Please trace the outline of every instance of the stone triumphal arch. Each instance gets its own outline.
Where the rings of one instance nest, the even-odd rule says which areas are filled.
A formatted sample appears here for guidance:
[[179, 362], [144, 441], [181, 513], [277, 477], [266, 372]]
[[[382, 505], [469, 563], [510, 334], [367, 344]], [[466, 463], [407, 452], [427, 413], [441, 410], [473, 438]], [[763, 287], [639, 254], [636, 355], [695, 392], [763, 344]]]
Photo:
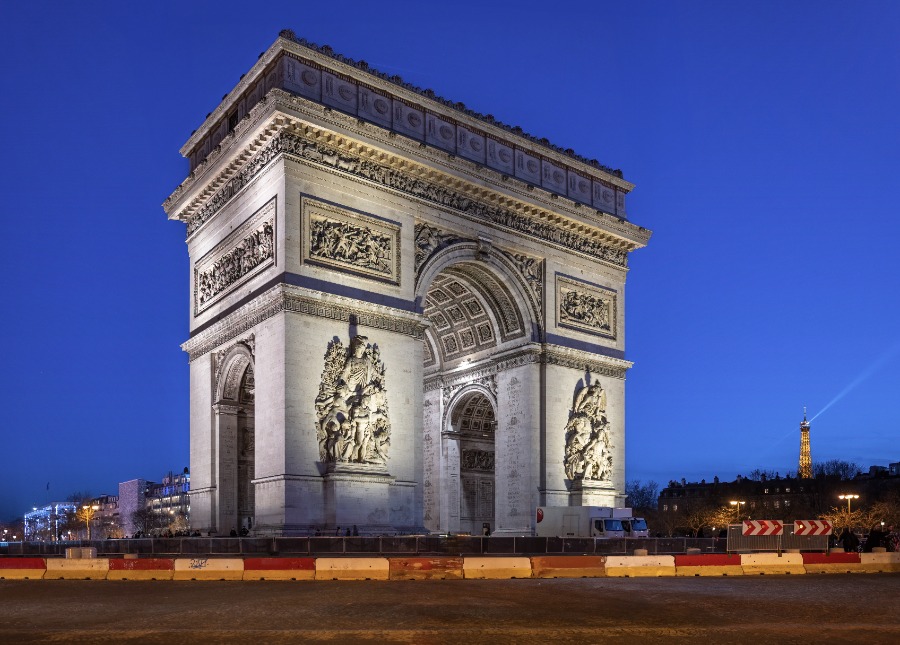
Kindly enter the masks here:
[[194, 528], [221, 534], [243, 529], [262, 534], [425, 531], [529, 533], [536, 505], [622, 504], [624, 497], [624, 376], [631, 364], [624, 359], [624, 289], [629, 251], [645, 246], [651, 234], [626, 218], [624, 197], [634, 187], [615, 171], [391, 77], [283, 32], [182, 147], [191, 173], [164, 203], [169, 217], [186, 223], [191, 269], [190, 339], [183, 346], [190, 359], [191, 521]]

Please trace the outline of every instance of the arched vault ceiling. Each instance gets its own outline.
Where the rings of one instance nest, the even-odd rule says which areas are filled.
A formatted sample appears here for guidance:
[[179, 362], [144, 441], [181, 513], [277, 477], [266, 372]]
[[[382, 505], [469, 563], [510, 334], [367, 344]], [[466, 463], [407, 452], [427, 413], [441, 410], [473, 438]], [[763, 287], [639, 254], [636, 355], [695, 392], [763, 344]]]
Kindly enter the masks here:
[[451, 424], [461, 435], [481, 438], [494, 437], [496, 422], [494, 407], [487, 397], [481, 393], [474, 393], [465, 397], [454, 407], [451, 419]]
[[498, 343], [525, 335], [525, 327], [520, 312], [507, 288], [489, 271], [473, 263], [466, 263], [447, 268], [435, 277], [426, 293], [424, 313], [432, 325], [428, 332], [431, 342], [425, 342], [425, 367], [446, 363], [496, 347]]

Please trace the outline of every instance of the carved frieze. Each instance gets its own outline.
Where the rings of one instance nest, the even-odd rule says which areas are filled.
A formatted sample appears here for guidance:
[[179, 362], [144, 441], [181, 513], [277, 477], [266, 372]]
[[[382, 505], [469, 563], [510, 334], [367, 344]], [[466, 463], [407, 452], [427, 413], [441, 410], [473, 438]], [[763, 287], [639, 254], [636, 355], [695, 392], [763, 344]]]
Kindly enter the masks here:
[[198, 315], [216, 301], [234, 288], [275, 263], [275, 254], [276, 198], [273, 197], [242, 225], [233, 231], [213, 249], [194, 264], [194, 316]]
[[616, 339], [616, 291], [558, 275], [556, 281], [557, 325], [571, 328], [612, 339]]
[[461, 456], [461, 467], [465, 470], [475, 470], [489, 472], [493, 472], [495, 468], [495, 453], [491, 451], [472, 449], [463, 449]]
[[606, 393], [597, 382], [590, 385], [584, 385], [576, 394], [566, 427], [564, 464], [566, 477], [573, 482], [577, 480], [611, 481], [613, 460], [610, 445], [609, 429], [610, 425], [606, 415]]
[[306, 261], [399, 284], [400, 278], [400, 225], [369, 216], [304, 196], [302, 204], [305, 246], [304, 257]]
[[296, 133], [282, 130], [228, 182], [188, 222], [189, 237], [271, 161], [280, 154], [288, 154], [309, 163], [344, 172], [357, 177], [432, 203], [461, 212], [469, 217], [517, 232], [617, 266], [627, 267], [627, 251], [601, 242], [578, 232], [501, 207], [484, 203], [449, 188], [411, 175], [383, 164], [356, 156], [308, 139]]
[[325, 357], [325, 366], [322, 374], [319, 393], [315, 401], [318, 421], [316, 431], [321, 461], [330, 464], [359, 464], [385, 468], [391, 432], [386, 394], [385, 368], [377, 345], [368, 343], [368, 337], [356, 335], [347, 349], [337, 337], [329, 343]]

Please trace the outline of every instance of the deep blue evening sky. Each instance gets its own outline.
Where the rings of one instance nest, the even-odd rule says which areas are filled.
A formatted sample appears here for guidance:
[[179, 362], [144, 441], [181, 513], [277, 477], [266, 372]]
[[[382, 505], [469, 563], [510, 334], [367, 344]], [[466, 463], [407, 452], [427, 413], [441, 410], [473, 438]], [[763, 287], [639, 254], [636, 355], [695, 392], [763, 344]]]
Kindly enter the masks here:
[[637, 185], [628, 203], [631, 220], [655, 231], [648, 248], [633, 253], [627, 291], [627, 357], [637, 363], [628, 376], [627, 479], [732, 479], [755, 468], [796, 470], [803, 405], [815, 415], [861, 374], [872, 373], [812, 423], [813, 460], [849, 459], [866, 467], [900, 460], [900, 296], [900, 222], [900, 3], [892, 2], [366, 2], [295, 2], [178, 2], [6, 2], [0, 17], [2, 208], [6, 244], [0, 257], [3, 295], [2, 446], [0, 450], [0, 520], [79, 491], [114, 494], [120, 481], [141, 477], [155, 480], [188, 464], [188, 360], [178, 345], [188, 337], [189, 274], [183, 224], [167, 221], [160, 204], [188, 172], [178, 148], [284, 28], [420, 86], [616, 168]]

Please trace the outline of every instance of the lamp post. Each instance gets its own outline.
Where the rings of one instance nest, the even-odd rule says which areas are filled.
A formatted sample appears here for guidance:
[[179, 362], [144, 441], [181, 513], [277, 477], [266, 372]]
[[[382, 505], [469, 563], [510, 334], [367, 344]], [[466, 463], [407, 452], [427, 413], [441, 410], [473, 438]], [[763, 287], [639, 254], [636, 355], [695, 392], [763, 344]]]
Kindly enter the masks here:
[[741, 512], [741, 506], [747, 503], [743, 501], [732, 500], [728, 503], [735, 507], [736, 515], [736, 519], [738, 523], [740, 522]]
[[848, 507], [848, 516], [851, 512], [851, 500], [855, 499], [859, 499], [859, 494], [842, 494], [838, 495], [839, 499], [846, 499]]

